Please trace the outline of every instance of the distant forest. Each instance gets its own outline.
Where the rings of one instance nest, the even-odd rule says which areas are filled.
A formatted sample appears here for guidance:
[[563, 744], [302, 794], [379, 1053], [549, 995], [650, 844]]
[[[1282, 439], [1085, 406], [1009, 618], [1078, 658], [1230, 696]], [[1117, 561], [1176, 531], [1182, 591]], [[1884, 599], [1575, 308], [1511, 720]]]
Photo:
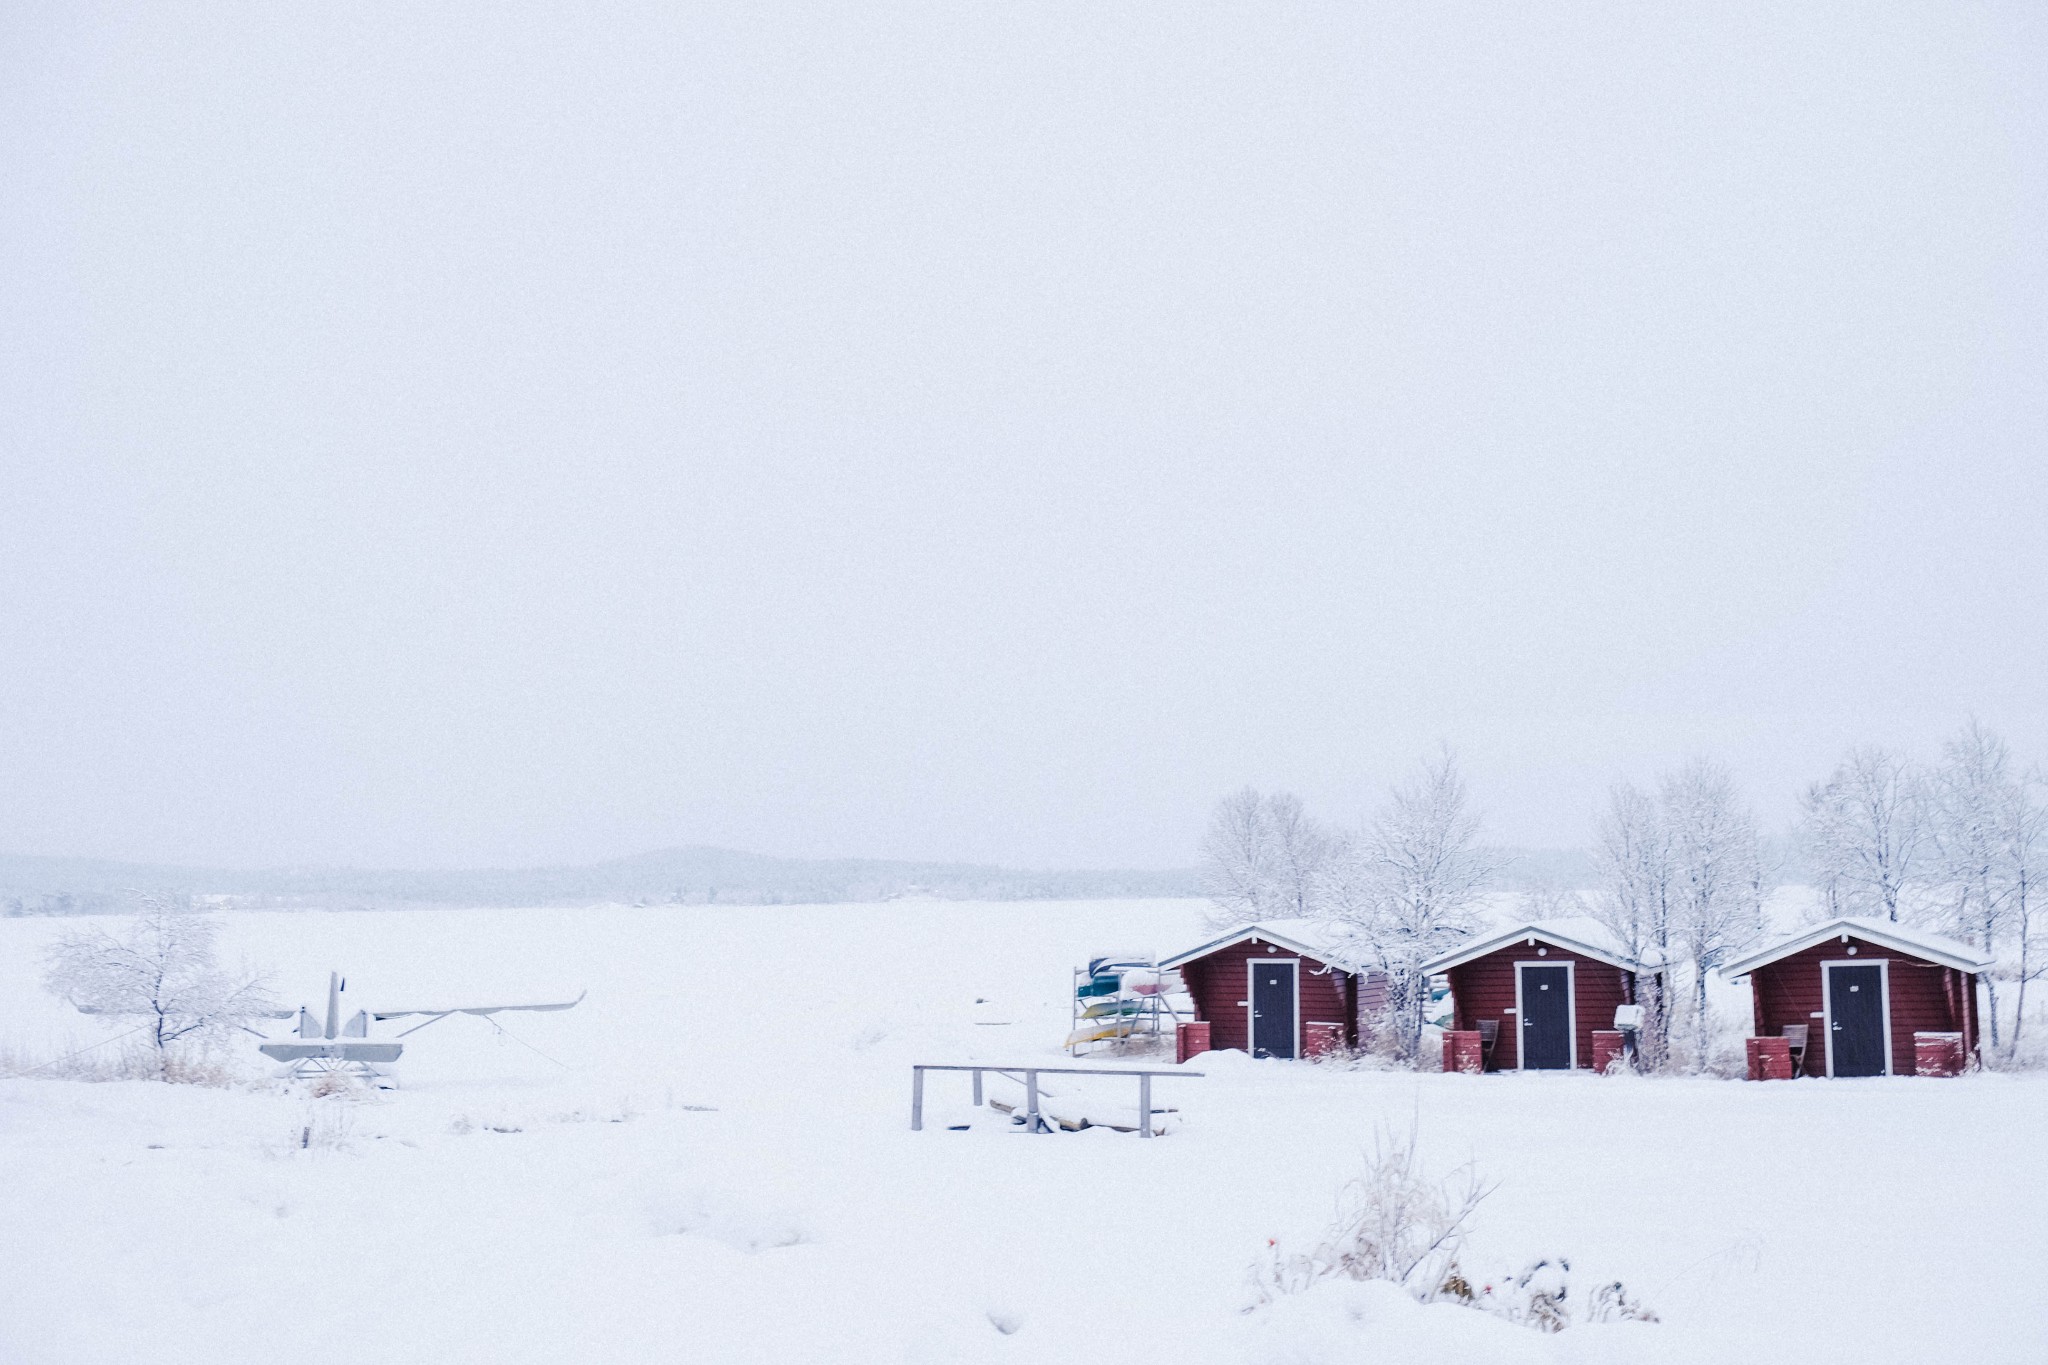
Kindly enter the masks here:
[[[811, 860], [781, 858], [707, 847], [685, 847], [581, 866], [511, 869], [414, 871], [323, 868], [250, 870], [196, 868], [83, 859], [0, 855], [0, 915], [112, 914], [129, 910], [138, 891], [170, 891], [246, 908], [365, 909], [446, 906], [789, 904], [868, 902], [916, 896], [955, 900], [1182, 898], [1200, 895], [1196, 869], [1024, 871], [984, 865], [855, 859]], [[1591, 863], [1578, 851], [1512, 850], [1502, 881], [1518, 886], [1527, 881], [1578, 885]]]
[[856, 859], [822, 860], [787, 859], [707, 847], [686, 847], [580, 866], [467, 870], [372, 870], [337, 868], [230, 870], [48, 857], [0, 856], [0, 914], [83, 914], [123, 912], [139, 891], [169, 891], [248, 908], [364, 909], [415, 906], [518, 906], [616, 903], [694, 905], [865, 902], [914, 896], [995, 900], [1178, 897], [1197, 895], [1194, 870], [1021, 871], [991, 866]]

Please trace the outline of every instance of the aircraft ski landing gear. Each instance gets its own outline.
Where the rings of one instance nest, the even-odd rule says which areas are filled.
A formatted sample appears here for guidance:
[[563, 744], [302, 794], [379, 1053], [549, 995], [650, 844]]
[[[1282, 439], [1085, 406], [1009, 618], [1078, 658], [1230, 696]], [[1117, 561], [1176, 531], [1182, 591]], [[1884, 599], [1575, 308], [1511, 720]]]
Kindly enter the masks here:
[[361, 1085], [380, 1090], [397, 1089], [397, 1078], [379, 1070], [370, 1061], [341, 1057], [302, 1057], [279, 1071], [282, 1079], [311, 1081], [317, 1084], [324, 1077], [336, 1077], [350, 1085]]

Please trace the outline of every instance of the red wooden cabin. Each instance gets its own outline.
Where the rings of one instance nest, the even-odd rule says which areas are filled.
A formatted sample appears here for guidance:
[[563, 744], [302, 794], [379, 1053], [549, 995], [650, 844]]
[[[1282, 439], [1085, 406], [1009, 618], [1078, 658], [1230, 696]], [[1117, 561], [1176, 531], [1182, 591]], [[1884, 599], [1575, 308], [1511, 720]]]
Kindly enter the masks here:
[[1747, 976], [1751, 984], [1756, 1038], [1783, 1038], [1788, 1027], [1805, 1030], [1807, 1042], [1794, 1074], [1829, 1078], [1915, 1073], [1915, 1033], [1960, 1035], [1964, 1056], [1975, 1056], [1978, 1045], [1977, 975], [1991, 965], [1975, 948], [1879, 919], [1844, 918], [1811, 927], [1723, 967], [1722, 974], [1732, 980]]
[[[1256, 1057], [1295, 1058], [1313, 1055], [1331, 1046], [1357, 1044], [1361, 982], [1368, 972], [1347, 962], [1326, 931], [1311, 922], [1286, 920], [1251, 925], [1161, 961], [1161, 969], [1178, 969], [1193, 1001], [1197, 1019], [1210, 1023], [1210, 1046], [1216, 1049], [1241, 1049]], [[1372, 980], [1365, 979], [1366, 995], [1373, 996]]]
[[1453, 1003], [1452, 1030], [1494, 1034], [1482, 1060], [1485, 1071], [1592, 1068], [1594, 1055], [1593, 1033], [1614, 1028], [1617, 1006], [1636, 1003], [1637, 977], [1647, 969], [1618, 951], [1605, 931], [1593, 921], [1576, 919], [1533, 923], [1477, 938], [1422, 965], [1422, 971], [1448, 976]]

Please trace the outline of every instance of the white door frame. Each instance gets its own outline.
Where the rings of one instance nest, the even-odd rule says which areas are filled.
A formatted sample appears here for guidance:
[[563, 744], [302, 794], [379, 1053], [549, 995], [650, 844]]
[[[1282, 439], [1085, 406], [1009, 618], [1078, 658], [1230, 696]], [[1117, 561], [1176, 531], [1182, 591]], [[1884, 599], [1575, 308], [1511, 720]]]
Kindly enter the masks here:
[[1826, 959], [1820, 963], [1823, 989], [1823, 1023], [1826, 1047], [1826, 1074], [1828, 1078], [1835, 1078], [1835, 1050], [1832, 1037], [1834, 1030], [1831, 969], [1837, 967], [1876, 966], [1880, 973], [1881, 1027], [1884, 1049], [1884, 1076], [1897, 1075], [1894, 1064], [1892, 1026], [1889, 997], [1889, 958], [1859, 958]]
[[1246, 1014], [1248, 1054], [1257, 1059], [1256, 1020], [1256, 987], [1253, 964], [1291, 964], [1293, 969], [1294, 1052], [1288, 1060], [1297, 1060], [1301, 1058], [1303, 1033], [1300, 1005], [1301, 967], [1302, 959], [1298, 957], [1261, 956], [1247, 956]]
[[1569, 1070], [1577, 1070], [1576, 976], [1574, 963], [1571, 959], [1553, 960], [1515, 960], [1515, 980], [1517, 1063], [1516, 1071], [1527, 1070], [1525, 1038], [1526, 1018], [1523, 1000], [1523, 967], [1563, 967], [1567, 970]]

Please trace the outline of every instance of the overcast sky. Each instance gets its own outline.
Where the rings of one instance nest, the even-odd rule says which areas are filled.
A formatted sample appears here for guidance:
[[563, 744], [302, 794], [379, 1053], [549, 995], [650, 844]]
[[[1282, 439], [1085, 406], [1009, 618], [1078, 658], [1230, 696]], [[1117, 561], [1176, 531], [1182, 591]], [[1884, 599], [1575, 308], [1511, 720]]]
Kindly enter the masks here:
[[1496, 841], [1579, 845], [1608, 786], [1704, 753], [1730, 762], [1772, 829], [1846, 744], [1877, 738], [1925, 753], [1972, 712], [2048, 759], [2048, 10], [2038, 5], [989, 5], [833, 6], [8, 5], [0, 31], [0, 850], [222, 863], [497, 864], [589, 859], [671, 844], [1072, 866], [1185, 864], [1214, 799], [1242, 782], [1288, 787], [1345, 820], [1441, 738], [1461, 751]]

